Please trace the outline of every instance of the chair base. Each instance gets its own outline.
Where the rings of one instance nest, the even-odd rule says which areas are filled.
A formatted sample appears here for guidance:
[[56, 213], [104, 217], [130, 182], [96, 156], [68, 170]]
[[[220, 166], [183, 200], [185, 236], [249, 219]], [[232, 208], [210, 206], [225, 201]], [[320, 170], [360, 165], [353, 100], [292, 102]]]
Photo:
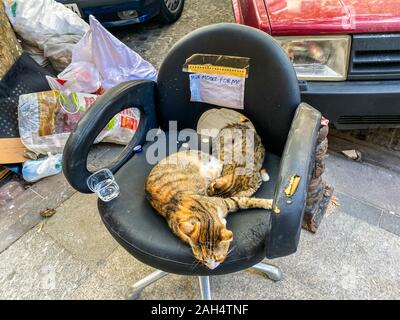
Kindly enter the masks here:
[[[156, 282], [167, 275], [169, 273], [162, 271], [158, 270], [133, 285], [133, 292], [128, 296], [127, 300], [138, 300], [143, 290], [148, 286]], [[253, 269], [263, 273], [270, 279], [276, 282], [282, 280], [283, 276], [281, 271], [278, 267], [268, 264], [260, 263], [249, 269]], [[212, 300], [211, 296], [210, 277], [208, 276], [199, 276], [199, 282], [201, 298], [203, 300]]]

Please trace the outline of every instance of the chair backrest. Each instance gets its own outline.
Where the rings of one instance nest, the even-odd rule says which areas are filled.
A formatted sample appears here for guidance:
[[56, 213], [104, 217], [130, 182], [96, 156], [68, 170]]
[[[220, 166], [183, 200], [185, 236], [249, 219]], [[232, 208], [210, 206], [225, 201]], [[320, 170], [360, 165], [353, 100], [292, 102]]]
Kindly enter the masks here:
[[181, 39], [171, 50], [165, 59], [161, 67], [158, 79], [158, 117], [162, 129], [168, 130], [169, 121], [177, 121], [179, 130], [187, 128], [195, 129], [200, 116], [207, 110], [216, 106], [204, 103], [190, 102], [190, 87], [189, 74], [182, 71], [187, 59], [196, 54], [211, 54], [244, 57], [250, 58], [249, 76], [245, 85], [244, 110], [239, 110], [253, 122], [268, 151], [281, 156], [295, 111], [300, 102], [300, 92], [295, 72], [290, 61], [278, 43], [269, 35], [254, 28], [235, 24], [223, 23], [200, 28]]

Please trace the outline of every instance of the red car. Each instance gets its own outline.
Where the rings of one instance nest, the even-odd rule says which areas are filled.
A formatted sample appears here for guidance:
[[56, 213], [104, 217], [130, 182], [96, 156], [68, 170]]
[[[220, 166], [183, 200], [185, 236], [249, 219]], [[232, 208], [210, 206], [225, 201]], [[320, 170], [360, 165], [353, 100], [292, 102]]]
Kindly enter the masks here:
[[400, 0], [232, 0], [236, 22], [258, 28], [273, 36], [279, 42], [290, 58], [298, 75], [303, 100], [318, 108], [325, 116], [329, 118], [335, 127], [343, 129], [389, 127], [400, 127]]

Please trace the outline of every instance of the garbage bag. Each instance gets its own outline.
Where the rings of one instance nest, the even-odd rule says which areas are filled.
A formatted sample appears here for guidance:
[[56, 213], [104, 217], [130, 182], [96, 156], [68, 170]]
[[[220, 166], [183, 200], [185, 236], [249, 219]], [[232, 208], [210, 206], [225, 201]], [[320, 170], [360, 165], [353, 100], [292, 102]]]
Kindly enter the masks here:
[[[58, 91], [46, 91], [42, 92], [23, 95], [19, 97], [18, 113], [19, 130], [22, 143], [30, 150], [38, 154], [46, 154], [50, 152], [55, 154], [62, 153], [63, 150], [70, 133], [75, 127], [86, 111], [95, 101], [97, 97], [89, 94], [73, 94], [74, 100], [73, 105], [65, 106], [69, 103], [65, 100], [70, 100]], [[71, 111], [76, 107], [74, 112]]]
[[70, 64], [72, 60], [72, 51], [77, 42], [79, 42], [82, 37], [81, 35], [76, 35], [67, 34], [59, 36], [53, 36], [49, 38], [44, 42], [43, 47], [45, 57], [47, 57], [55, 70], [59, 72], [63, 71]]
[[90, 16], [90, 31], [86, 33], [84, 37], [76, 44], [72, 52], [72, 63], [83, 62], [88, 62], [94, 64], [97, 68], [102, 78], [102, 85], [105, 90], [113, 87], [120, 83], [132, 80], [149, 80], [156, 81], [157, 77], [157, 71], [154, 66], [145, 60], [138, 54], [124, 44], [110, 33], [92, 16]]
[[[62, 153], [69, 136], [88, 109], [92, 107], [98, 96], [90, 94], [72, 92], [69, 96], [59, 91], [49, 91], [29, 94], [20, 96], [18, 110], [19, 130], [22, 143], [30, 150], [38, 154], [46, 154], [50, 152], [54, 154]], [[115, 143], [124, 145], [128, 144], [136, 132], [140, 118], [140, 112], [135, 108], [131, 108], [125, 110], [113, 117], [106, 127], [102, 131], [97, 138], [94, 143], [105, 142]]]
[[44, 159], [36, 160], [29, 160], [23, 163], [22, 174], [25, 181], [31, 182], [35, 182], [40, 180], [43, 178], [47, 177], [61, 173], [62, 169], [62, 154], [53, 155], [50, 153], [48, 153], [48, 157]]
[[100, 89], [101, 85], [101, 78], [99, 73], [95, 65], [91, 63], [82, 61], [70, 64], [63, 72], [58, 75], [57, 79], [50, 77], [46, 77], [52, 90], [58, 90], [68, 94], [72, 91], [84, 93], [96, 93]]
[[[60, 3], [53, 0], [3, 0], [6, 9], [6, 13], [15, 31], [26, 41], [44, 50], [44, 56], [56, 62], [53, 66], [58, 72], [62, 71], [64, 67], [70, 63], [72, 46], [79, 41], [82, 37], [89, 29], [88, 24], [75, 13]], [[60, 57], [62, 46], [61, 42], [57, 40], [62, 38], [62, 42], [65, 50], [62, 54], [62, 60]]]
[[32, 45], [32, 44], [22, 40], [21, 44], [23, 51], [27, 54], [38, 64], [42, 67], [45, 68], [49, 66], [50, 62], [48, 58], [44, 57], [44, 51], [35, 45]]

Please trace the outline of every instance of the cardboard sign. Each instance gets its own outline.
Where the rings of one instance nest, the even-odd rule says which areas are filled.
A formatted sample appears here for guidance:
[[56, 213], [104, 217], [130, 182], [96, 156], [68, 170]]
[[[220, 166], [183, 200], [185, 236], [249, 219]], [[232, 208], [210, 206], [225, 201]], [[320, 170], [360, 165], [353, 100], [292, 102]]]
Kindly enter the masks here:
[[232, 77], [221, 75], [195, 74], [191, 74], [190, 77], [191, 99], [192, 102], [202, 102], [224, 107], [236, 109], [244, 109], [245, 78], [236, 77]]
[[191, 102], [201, 102], [234, 109], [244, 109], [244, 104], [245, 82], [249, 74], [249, 58], [208, 54], [196, 54], [187, 59], [182, 71], [190, 73], [189, 78], [190, 82], [191, 98]]

